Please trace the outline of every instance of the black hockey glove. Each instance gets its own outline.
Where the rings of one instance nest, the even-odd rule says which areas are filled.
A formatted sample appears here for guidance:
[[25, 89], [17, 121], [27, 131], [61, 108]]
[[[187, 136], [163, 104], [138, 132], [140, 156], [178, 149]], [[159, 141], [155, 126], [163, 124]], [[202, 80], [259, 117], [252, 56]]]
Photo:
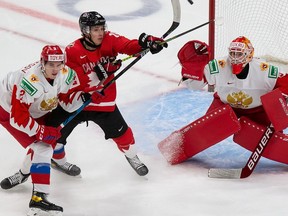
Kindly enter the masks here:
[[139, 36], [138, 43], [143, 49], [145, 49], [149, 48], [152, 54], [155, 54], [159, 52], [163, 49], [163, 47], [167, 48], [168, 46], [168, 45], [163, 39], [149, 35], [145, 34], [147, 33], [143, 33]]
[[97, 76], [100, 81], [105, 80], [109, 75], [114, 73], [121, 67], [122, 63], [121, 59], [117, 60], [116, 61], [116, 57], [104, 57], [106, 58], [102, 58], [99, 60], [94, 68], [94, 70]]

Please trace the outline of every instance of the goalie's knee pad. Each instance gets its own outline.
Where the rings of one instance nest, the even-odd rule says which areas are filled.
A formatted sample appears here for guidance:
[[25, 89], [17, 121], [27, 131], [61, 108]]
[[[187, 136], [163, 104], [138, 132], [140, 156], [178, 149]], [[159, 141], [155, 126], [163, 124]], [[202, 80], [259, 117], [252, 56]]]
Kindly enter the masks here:
[[179, 130], [174, 132], [169, 136], [158, 144], [158, 147], [160, 151], [169, 163], [174, 164], [180, 163], [189, 158], [219, 142], [231, 135], [240, 130], [240, 125], [236, 116], [232, 108], [228, 105], [224, 105], [207, 113], [207, 114], [191, 123]]
[[[248, 150], [253, 152], [263, 136], [264, 131], [266, 129], [264, 125], [260, 125], [245, 117], [240, 117], [241, 130], [236, 133], [233, 137], [233, 141]], [[288, 135], [286, 135], [281, 132], [275, 132], [272, 136], [270, 140], [266, 145], [267, 145], [262, 155], [268, 159], [283, 163], [288, 164]]]
[[133, 133], [130, 127], [128, 127], [128, 128], [124, 134], [119, 137], [115, 138], [113, 138], [114, 141], [117, 145], [120, 151], [124, 152], [129, 150], [130, 146], [134, 144], [135, 142], [134, 138]]

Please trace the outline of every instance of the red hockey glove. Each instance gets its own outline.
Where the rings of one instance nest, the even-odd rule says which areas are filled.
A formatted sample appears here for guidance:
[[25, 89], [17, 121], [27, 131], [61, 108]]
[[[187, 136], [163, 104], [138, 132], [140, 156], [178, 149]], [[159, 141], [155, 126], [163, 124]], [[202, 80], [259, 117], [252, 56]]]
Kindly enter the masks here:
[[168, 46], [168, 45], [163, 39], [149, 35], [145, 34], [147, 33], [143, 33], [139, 36], [138, 43], [143, 49], [145, 49], [149, 48], [152, 54], [155, 54], [159, 52], [163, 49], [163, 47], [167, 48]]
[[121, 59], [116, 60], [116, 57], [102, 57], [97, 63], [95, 67], [94, 66], [94, 70], [99, 80], [101, 81], [107, 78], [110, 74], [114, 73], [121, 67], [122, 63]]
[[203, 78], [205, 65], [209, 63], [210, 57], [210, 50], [209, 46], [205, 43], [200, 41], [194, 40], [187, 43], [179, 50], [178, 54], [178, 58], [182, 66], [181, 74], [184, 81], [186, 79], [191, 79], [201, 81]]
[[99, 88], [97, 91], [96, 89], [98, 88], [94, 87], [89, 87], [91, 88], [85, 88], [84, 92], [81, 95], [82, 99], [84, 103], [88, 100], [91, 99], [92, 102], [96, 104], [97, 104], [101, 103], [104, 97], [104, 92], [103, 94], [99, 92]]
[[42, 141], [48, 144], [54, 145], [61, 136], [61, 134], [60, 129], [56, 129], [58, 128], [43, 125], [39, 125], [37, 130], [36, 137], [37, 140]]
[[91, 99], [93, 103], [97, 104], [101, 103], [104, 97], [104, 95], [97, 91], [96, 91], [91, 95]]

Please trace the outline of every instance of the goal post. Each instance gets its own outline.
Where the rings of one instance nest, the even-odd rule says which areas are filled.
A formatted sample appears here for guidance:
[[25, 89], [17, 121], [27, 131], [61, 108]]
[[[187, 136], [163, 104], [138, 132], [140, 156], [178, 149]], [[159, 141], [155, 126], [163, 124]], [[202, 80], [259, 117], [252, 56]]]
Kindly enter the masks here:
[[273, 1], [269, 0], [209, 0], [209, 19], [214, 20], [220, 17], [223, 19], [223, 24], [218, 26], [215, 22], [211, 22], [209, 29], [209, 43], [212, 53], [212, 58], [226, 56], [228, 53], [228, 47], [231, 41], [239, 36], [245, 36], [250, 40], [255, 49], [255, 57], [270, 56], [277, 62], [288, 63], [288, 0], [282, 0]]

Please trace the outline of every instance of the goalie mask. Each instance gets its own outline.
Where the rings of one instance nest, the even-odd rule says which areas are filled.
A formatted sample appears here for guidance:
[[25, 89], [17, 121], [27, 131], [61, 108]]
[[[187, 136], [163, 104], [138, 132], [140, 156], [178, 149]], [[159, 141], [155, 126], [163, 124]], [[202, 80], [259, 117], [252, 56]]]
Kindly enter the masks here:
[[246, 65], [252, 60], [254, 53], [254, 49], [250, 41], [250, 40], [243, 36], [240, 36], [232, 41], [228, 49], [229, 53], [229, 57], [232, 67], [232, 73], [235, 74], [239, 74]]

